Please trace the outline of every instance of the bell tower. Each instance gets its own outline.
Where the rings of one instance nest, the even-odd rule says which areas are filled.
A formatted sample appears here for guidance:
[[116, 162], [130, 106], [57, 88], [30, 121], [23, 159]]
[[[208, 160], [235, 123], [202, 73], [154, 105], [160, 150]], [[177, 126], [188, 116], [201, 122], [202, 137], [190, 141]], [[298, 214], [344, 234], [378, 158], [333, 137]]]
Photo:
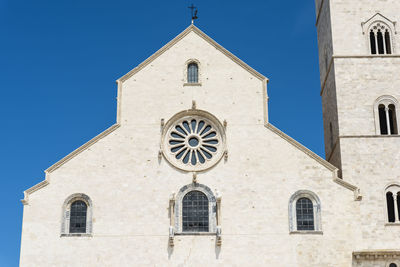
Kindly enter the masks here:
[[361, 190], [362, 198], [358, 205], [358, 220], [360, 235], [353, 256], [359, 251], [390, 249], [398, 247], [394, 237], [400, 235], [400, 157], [400, 137], [399, 132], [400, 102], [400, 38], [396, 21], [400, 21], [400, 1], [384, 0], [380, 1], [362, 0], [316, 0], [316, 24], [318, 36], [320, 75], [321, 87], [320, 93], [322, 101], [326, 160], [340, 169], [339, 175], [344, 180], [358, 186]]
[[393, 161], [399, 157], [398, 119], [399, 115], [398, 102], [400, 98], [400, 40], [396, 23], [399, 19], [400, 1], [377, 1], [361, 0], [357, 1], [321, 0], [316, 0], [316, 24], [318, 35], [320, 73], [324, 125], [326, 160], [339, 168], [343, 179], [359, 184], [365, 177], [360, 177], [361, 173], [367, 169], [372, 173], [378, 172], [379, 176], [388, 176], [388, 167], [393, 165]]

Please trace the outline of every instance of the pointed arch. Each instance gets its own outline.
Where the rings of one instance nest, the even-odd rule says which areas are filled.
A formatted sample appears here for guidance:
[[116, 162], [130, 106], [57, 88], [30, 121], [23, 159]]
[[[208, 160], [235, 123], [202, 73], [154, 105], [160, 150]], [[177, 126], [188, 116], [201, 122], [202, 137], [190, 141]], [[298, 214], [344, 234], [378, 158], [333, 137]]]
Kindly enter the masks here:
[[394, 36], [397, 34], [396, 29], [396, 23], [387, 18], [379, 13], [377, 13], [366, 21], [361, 24], [362, 26], [363, 34], [366, 35], [370, 54], [375, 55], [394, 54]]

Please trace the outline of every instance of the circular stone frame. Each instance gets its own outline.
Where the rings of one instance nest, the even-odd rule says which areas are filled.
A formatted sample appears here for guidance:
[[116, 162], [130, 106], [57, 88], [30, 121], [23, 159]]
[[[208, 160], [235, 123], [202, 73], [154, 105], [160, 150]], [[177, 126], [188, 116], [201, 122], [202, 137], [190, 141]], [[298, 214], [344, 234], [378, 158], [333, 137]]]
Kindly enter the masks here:
[[[224, 154], [226, 149], [226, 141], [225, 128], [215, 116], [203, 110], [192, 109], [179, 112], [169, 119], [163, 128], [161, 144], [162, 153], [166, 160], [173, 166], [180, 170], [191, 172], [199, 172], [204, 171], [214, 166], [220, 161]], [[186, 128], [183, 122], [186, 122]], [[201, 127], [201, 121], [203, 124]]]

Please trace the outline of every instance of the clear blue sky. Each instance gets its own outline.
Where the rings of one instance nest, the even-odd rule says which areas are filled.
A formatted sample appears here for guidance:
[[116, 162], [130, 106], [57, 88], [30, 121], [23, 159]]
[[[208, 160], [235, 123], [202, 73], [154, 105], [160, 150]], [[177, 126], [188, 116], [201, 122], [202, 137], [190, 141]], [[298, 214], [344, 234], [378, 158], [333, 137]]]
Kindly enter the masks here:
[[2, 208], [0, 223], [0, 266], [18, 266], [23, 205], [19, 202], [23, 195], [23, 191], [44, 179], [44, 170], [93, 137], [115, 123], [116, 113], [116, 80], [140, 63], [190, 25], [189, 5], [193, 2], [199, 9], [197, 26], [216, 41], [261, 73], [270, 78], [269, 89], [270, 104], [269, 108], [270, 122], [318, 154], [324, 156], [322, 120], [321, 108], [314, 1], [239, 0], [170, 0], [125, 1], [81, 0], [0, 0], [0, 113], [1, 123], [0, 140], [1, 192], [0, 197]]

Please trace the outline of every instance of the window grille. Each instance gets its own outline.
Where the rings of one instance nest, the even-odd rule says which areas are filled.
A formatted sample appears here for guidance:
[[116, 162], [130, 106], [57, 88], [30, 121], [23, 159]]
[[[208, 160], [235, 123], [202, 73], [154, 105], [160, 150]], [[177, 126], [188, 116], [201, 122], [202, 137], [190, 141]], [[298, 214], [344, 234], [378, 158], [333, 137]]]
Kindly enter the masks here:
[[87, 206], [85, 202], [80, 200], [79, 200], [77, 201], [76, 201], [71, 204], [70, 215], [70, 227], [69, 232], [72, 233], [86, 233], [86, 228], [87, 210]]
[[198, 83], [198, 65], [195, 63], [191, 63], [188, 65], [187, 74], [187, 82], [190, 83]]
[[203, 193], [199, 191], [191, 191], [185, 195], [182, 201], [182, 226], [183, 232], [209, 232], [209, 202], [207, 196]]
[[307, 198], [301, 198], [297, 200], [296, 205], [296, 214], [297, 230], [301, 231], [302, 230], [309, 230], [313, 231], [314, 229], [314, 215], [313, 204], [311, 200]]

